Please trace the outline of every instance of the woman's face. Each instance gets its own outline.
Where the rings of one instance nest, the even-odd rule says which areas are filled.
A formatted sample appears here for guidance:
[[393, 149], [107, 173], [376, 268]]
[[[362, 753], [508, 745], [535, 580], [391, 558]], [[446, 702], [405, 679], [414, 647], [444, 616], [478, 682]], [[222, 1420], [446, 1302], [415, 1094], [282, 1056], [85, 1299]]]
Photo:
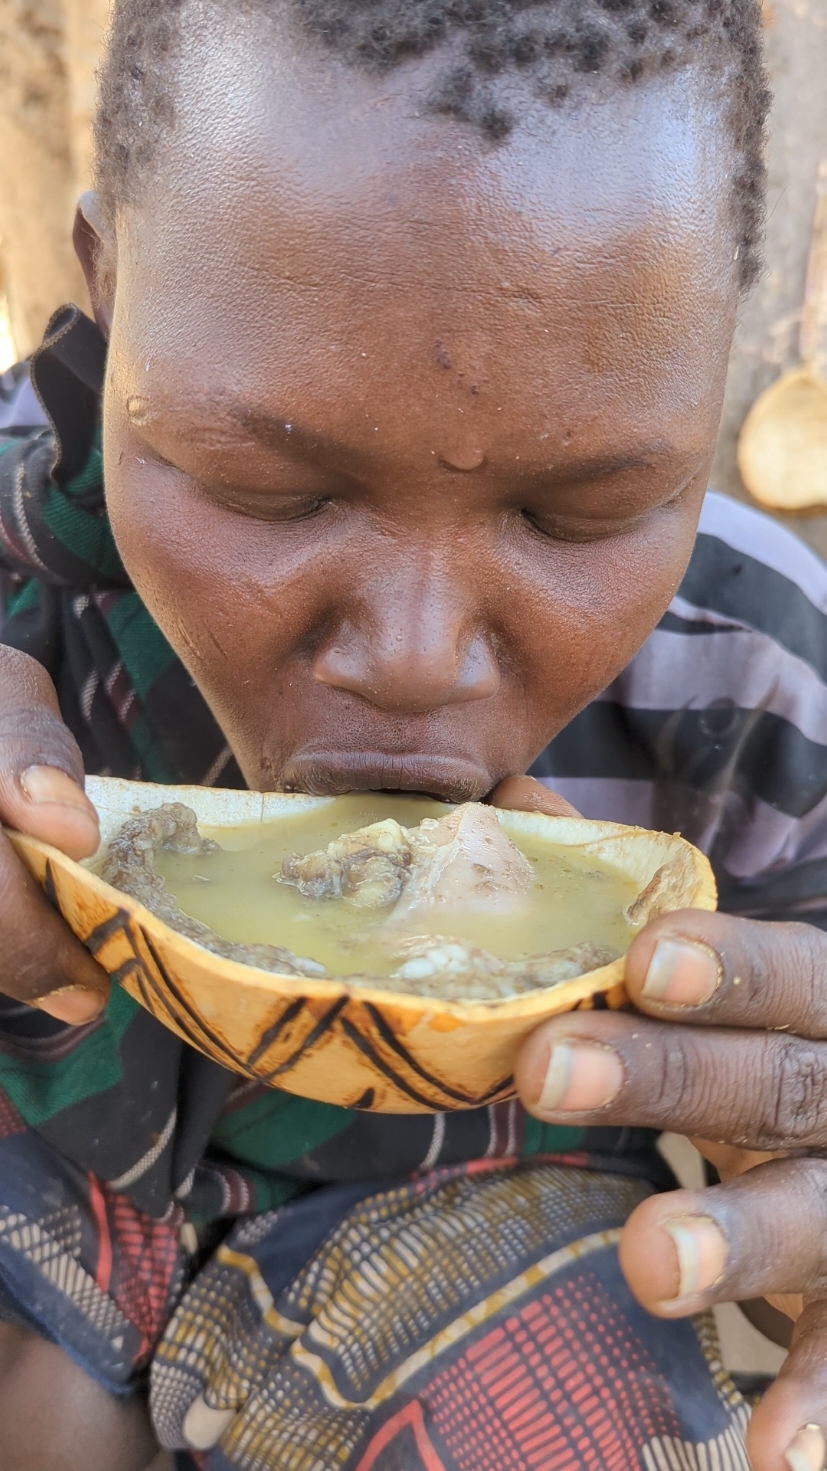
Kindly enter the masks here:
[[356, 787], [419, 789], [457, 799], [481, 796], [505, 775], [523, 771], [557, 731], [625, 666], [668, 605], [690, 554], [717, 428], [736, 293], [724, 109], [692, 71], [566, 111], [532, 105], [508, 143], [493, 147], [471, 129], [420, 111], [422, 62], [379, 80], [346, 70], [325, 54], [297, 51], [249, 18], [182, 59], [180, 121], [157, 163], [143, 205], [121, 216], [114, 301], [97, 292], [101, 315], [112, 315], [105, 421], [105, 470], [110, 514], [123, 559], [138, 591], [211, 704], [251, 785], [333, 792]]

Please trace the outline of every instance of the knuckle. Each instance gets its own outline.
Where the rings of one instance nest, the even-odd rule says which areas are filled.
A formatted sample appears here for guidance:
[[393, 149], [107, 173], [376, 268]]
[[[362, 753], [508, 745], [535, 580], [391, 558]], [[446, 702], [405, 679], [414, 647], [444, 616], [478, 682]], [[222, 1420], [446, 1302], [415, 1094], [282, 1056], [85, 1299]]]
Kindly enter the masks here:
[[787, 989], [790, 995], [797, 998], [798, 1023], [812, 1035], [814, 1029], [821, 1031], [827, 1026], [827, 1004], [825, 1000], [825, 978], [827, 974], [827, 944], [823, 933], [811, 925], [797, 923], [786, 926], [788, 943], [782, 948], [782, 953], [788, 957], [788, 968], [792, 972]]
[[680, 1030], [675, 1028], [677, 1035], [668, 1034], [662, 1057], [662, 1066], [657, 1077], [653, 1079], [651, 1095], [655, 1116], [677, 1116], [691, 1106], [697, 1070], [693, 1064], [686, 1041]]
[[792, 1147], [811, 1143], [827, 1137], [827, 1068], [823, 1047], [795, 1037], [789, 1037], [780, 1042], [774, 1070], [767, 1069], [768, 1088], [765, 1141], [772, 1147]]
[[817, 1239], [808, 1283], [804, 1286], [806, 1291], [823, 1295], [827, 1286], [827, 1248], [825, 1244], [825, 1232], [827, 1228], [827, 1160], [812, 1159], [801, 1162], [801, 1171], [804, 1184], [802, 1206], [808, 1220], [814, 1223], [814, 1233]]
[[78, 750], [74, 737], [59, 717], [45, 706], [39, 704], [10, 706], [0, 711], [0, 747], [53, 751], [74, 757]]
[[824, 992], [827, 973], [827, 937], [812, 925], [797, 922], [773, 923], [750, 923], [745, 931], [748, 941], [747, 967], [749, 974], [749, 1004], [747, 1020], [753, 1025], [788, 1026], [809, 1036], [817, 1035], [827, 1030], [827, 997]]
[[58, 704], [54, 686], [47, 672], [37, 660], [19, 650], [4, 645], [0, 647], [0, 709], [19, 704], [45, 704], [57, 712]]
[[83, 760], [75, 739], [61, 720], [42, 706], [0, 711], [0, 820], [16, 825], [19, 818], [22, 795], [19, 783], [21, 777], [30, 767], [43, 766], [61, 769], [83, 788], [85, 777]]
[[53, 764], [64, 767], [74, 776], [83, 770], [80, 753], [74, 738], [61, 719], [56, 693], [49, 675], [36, 661], [16, 650], [0, 647], [0, 770], [16, 772], [31, 764]]

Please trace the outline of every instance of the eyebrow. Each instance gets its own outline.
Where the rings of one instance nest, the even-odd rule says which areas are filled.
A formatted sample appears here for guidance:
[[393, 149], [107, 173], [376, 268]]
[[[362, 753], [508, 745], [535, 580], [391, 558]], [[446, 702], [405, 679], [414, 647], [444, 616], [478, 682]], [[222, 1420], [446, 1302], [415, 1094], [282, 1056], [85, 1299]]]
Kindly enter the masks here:
[[546, 470], [539, 469], [529, 473], [529, 477], [540, 479], [564, 479], [569, 483], [598, 479], [631, 470], [650, 468], [654, 459], [675, 452], [675, 447], [666, 439], [659, 439], [644, 444], [623, 454], [576, 460], [567, 465]]
[[[284, 451], [297, 457], [309, 451], [322, 454], [342, 456], [354, 452], [340, 442], [310, 429], [288, 417], [220, 398], [204, 401], [204, 408], [218, 419], [228, 420], [263, 445]], [[567, 465], [539, 467], [524, 472], [515, 468], [515, 472], [528, 479], [555, 481], [564, 480], [568, 483], [579, 483], [638, 469], [651, 468], [652, 460], [675, 452], [675, 446], [666, 438], [657, 438], [633, 447], [623, 453], [576, 460]]]
[[219, 405], [232, 422], [265, 446], [290, 451], [314, 450], [329, 453], [333, 452], [344, 453], [346, 448], [340, 443], [305, 427], [288, 417], [250, 408], [234, 402]]

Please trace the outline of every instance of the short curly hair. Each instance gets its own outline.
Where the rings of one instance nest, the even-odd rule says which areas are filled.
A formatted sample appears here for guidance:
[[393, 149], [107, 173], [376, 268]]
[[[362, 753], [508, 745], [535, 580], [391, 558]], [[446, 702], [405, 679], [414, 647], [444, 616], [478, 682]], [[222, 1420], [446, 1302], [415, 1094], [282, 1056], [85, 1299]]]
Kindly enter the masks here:
[[[770, 99], [764, 67], [760, 0], [517, 0], [246, 0], [249, 7], [265, 12], [287, 6], [310, 39], [339, 53], [347, 64], [378, 73], [433, 51], [451, 38], [458, 42], [426, 101], [429, 108], [477, 127], [493, 143], [506, 139], [516, 124], [511, 87], [508, 107], [499, 100], [497, 81], [505, 72], [522, 80], [526, 97], [540, 98], [551, 107], [563, 107], [576, 85], [597, 72], [621, 88], [698, 61], [724, 71], [731, 79], [731, 124], [738, 163], [733, 184], [740, 283], [746, 289], [759, 273], [765, 197], [764, 135]], [[99, 102], [95, 124], [97, 184], [105, 217], [113, 219], [119, 204], [134, 200], [162, 135], [175, 121], [171, 56], [181, 34], [187, 0], [115, 0], [107, 53], [100, 75]], [[222, 6], [235, 0], [212, 0], [218, 18]]]

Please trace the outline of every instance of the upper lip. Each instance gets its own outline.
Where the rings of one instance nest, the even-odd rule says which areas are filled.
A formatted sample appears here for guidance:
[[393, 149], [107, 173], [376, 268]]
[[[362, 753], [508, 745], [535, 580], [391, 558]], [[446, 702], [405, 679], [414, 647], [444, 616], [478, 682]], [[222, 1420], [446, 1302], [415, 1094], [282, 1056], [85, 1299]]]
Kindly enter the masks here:
[[487, 769], [468, 759], [420, 753], [407, 753], [314, 751], [295, 755], [282, 777], [282, 786], [322, 795], [340, 795], [350, 791], [385, 790], [420, 792], [451, 802], [480, 800], [490, 789], [492, 783]]

